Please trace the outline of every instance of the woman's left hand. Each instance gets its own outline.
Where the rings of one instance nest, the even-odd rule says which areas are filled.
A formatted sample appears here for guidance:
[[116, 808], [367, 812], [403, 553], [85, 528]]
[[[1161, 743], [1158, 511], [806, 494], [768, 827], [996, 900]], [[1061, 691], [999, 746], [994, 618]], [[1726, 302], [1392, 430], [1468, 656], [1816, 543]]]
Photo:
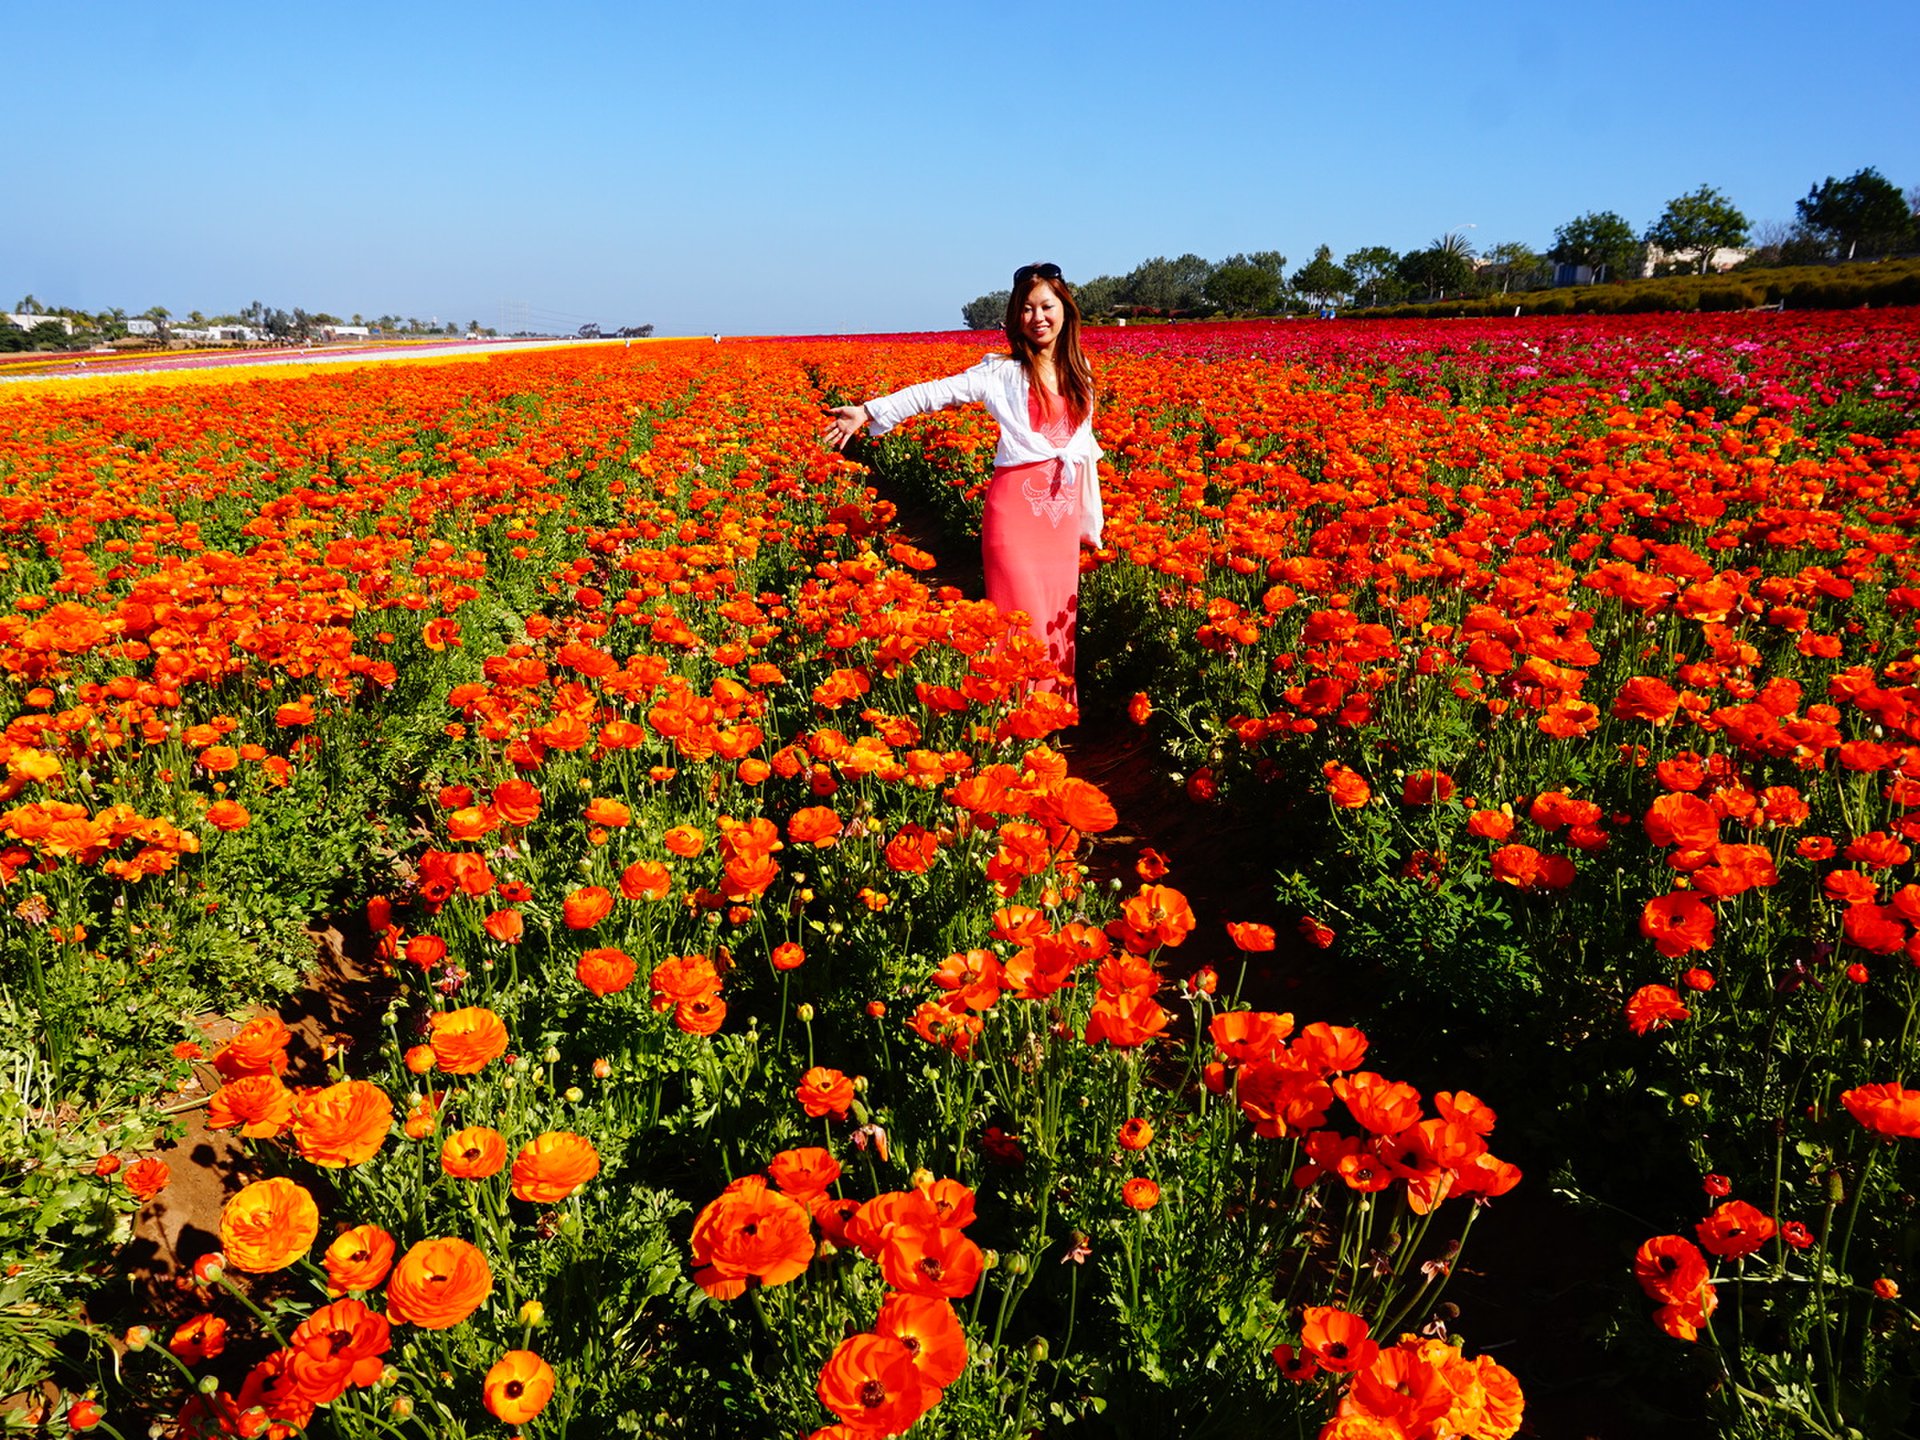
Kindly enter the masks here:
[[836, 406], [828, 413], [833, 417], [829, 422], [822, 437], [834, 450], [843, 450], [847, 442], [855, 435], [868, 428], [870, 417], [864, 405]]

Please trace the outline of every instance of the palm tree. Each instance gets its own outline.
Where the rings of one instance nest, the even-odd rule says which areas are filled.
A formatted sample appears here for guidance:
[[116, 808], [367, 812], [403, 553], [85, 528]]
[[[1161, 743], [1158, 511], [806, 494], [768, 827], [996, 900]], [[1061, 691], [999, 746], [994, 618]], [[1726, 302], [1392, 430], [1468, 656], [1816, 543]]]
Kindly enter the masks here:
[[1476, 253], [1473, 244], [1463, 231], [1448, 231], [1431, 243], [1429, 249], [1446, 254], [1454, 255], [1466, 260], [1474, 259]]
[[44, 305], [32, 294], [28, 294], [17, 303], [16, 313], [32, 315], [46, 314]]

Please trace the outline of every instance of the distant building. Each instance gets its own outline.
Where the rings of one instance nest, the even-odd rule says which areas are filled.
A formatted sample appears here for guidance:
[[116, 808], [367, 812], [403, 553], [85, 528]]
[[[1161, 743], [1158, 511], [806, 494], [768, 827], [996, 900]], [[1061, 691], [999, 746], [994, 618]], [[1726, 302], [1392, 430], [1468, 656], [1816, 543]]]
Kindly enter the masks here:
[[71, 335], [74, 327], [70, 319], [59, 315], [37, 314], [6, 314], [0, 318], [16, 328], [29, 331], [42, 324], [54, 324], [60, 327], [63, 333]]
[[159, 326], [154, 320], [144, 317], [130, 317], [124, 322], [129, 337], [157, 338], [159, 334]]
[[1582, 265], [1565, 262], [1557, 262], [1554, 269], [1553, 284], [1557, 287], [1589, 285], [1594, 283], [1594, 267], [1587, 265]]
[[364, 325], [330, 325], [320, 327], [320, 333], [323, 338], [332, 341], [369, 339], [371, 335], [371, 328]]
[[[1673, 274], [1675, 267], [1684, 265], [1689, 272], [1699, 273], [1700, 250], [1689, 250], [1668, 252], [1650, 243], [1646, 248], [1639, 273], [1641, 278], [1650, 278], [1664, 270]], [[1713, 251], [1708, 263], [1709, 272], [1719, 272], [1731, 269], [1748, 258], [1753, 252], [1749, 249], [1719, 247]]]

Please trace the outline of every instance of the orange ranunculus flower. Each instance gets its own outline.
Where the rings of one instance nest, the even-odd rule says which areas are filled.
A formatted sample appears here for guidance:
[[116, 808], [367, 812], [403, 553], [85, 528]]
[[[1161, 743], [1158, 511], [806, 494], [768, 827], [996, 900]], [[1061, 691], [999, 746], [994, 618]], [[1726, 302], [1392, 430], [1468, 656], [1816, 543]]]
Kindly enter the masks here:
[[885, 1296], [872, 1328], [877, 1335], [895, 1338], [906, 1344], [922, 1380], [938, 1390], [958, 1378], [965, 1369], [969, 1358], [964, 1331], [950, 1301], [944, 1298], [896, 1292]]
[[628, 866], [623, 872], [619, 884], [622, 895], [629, 900], [659, 900], [671, 892], [671, 874], [663, 863], [651, 861], [641, 861]]
[[1756, 1253], [1773, 1237], [1777, 1229], [1776, 1221], [1744, 1200], [1729, 1200], [1718, 1207], [1696, 1225], [1696, 1235], [1702, 1248], [1719, 1258], [1737, 1260]]
[[803, 1204], [824, 1193], [840, 1176], [841, 1168], [830, 1152], [820, 1147], [804, 1147], [780, 1152], [769, 1161], [767, 1171], [779, 1190]]
[[1144, 1212], [1152, 1209], [1158, 1204], [1160, 1196], [1159, 1186], [1151, 1179], [1146, 1177], [1134, 1177], [1123, 1183], [1122, 1192], [1123, 1203], [1130, 1208]]
[[269, 1138], [280, 1133], [293, 1119], [293, 1096], [276, 1074], [266, 1073], [246, 1076], [223, 1085], [211, 1096], [205, 1121], [210, 1129], [229, 1129], [237, 1126], [246, 1138]]
[[544, 1409], [555, 1391], [556, 1379], [551, 1366], [538, 1355], [526, 1350], [509, 1350], [489, 1369], [483, 1383], [483, 1398], [487, 1409], [497, 1419], [508, 1425], [520, 1425], [534, 1418]]
[[492, 1010], [478, 1006], [432, 1014], [430, 1042], [441, 1071], [448, 1074], [475, 1074], [506, 1051], [508, 1039], [504, 1024]]
[[585, 819], [591, 824], [613, 829], [626, 827], [631, 821], [631, 810], [624, 803], [605, 797], [594, 797], [585, 809]]
[[1152, 1125], [1145, 1118], [1133, 1117], [1124, 1122], [1118, 1130], [1118, 1142], [1123, 1149], [1134, 1151], [1144, 1150], [1151, 1142], [1155, 1133]]
[[930, 1226], [903, 1224], [892, 1227], [886, 1234], [878, 1257], [884, 1278], [893, 1288], [907, 1293], [955, 1299], [973, 1292], [984, 1267], [984, 1252], [959, 1229], [938, 1224]]
[[1301, 1343], [1323, 1369], [1335, 1373], [1349, 1373], [1370, 1367], [1378, 1353], [1378, 1344], [1368, 1336], [1368, 1323], [1363, 1317], [1329, 1306], [1309, 1306], [1304, 1310]]
[[795, 1094], [806, 1114], [813, 1119], [831, 1114], [835, 1119], [845, 1119], [854, 1097], [853, 1082], [843, 1072], [827, 1067], [815, 1066], [803, 1074]]
[[470, 805], [452, 811], [447, 817], [446, 824], [449, 839], [456, 842], [469, 842], [482, 839], [497, 827], [497, 817], [489, 807]]
[[491, 807], [500, 820], [510, 826], [523, 827], [531, 823], [540, 813], [542, 798], [539, 789], [530, 782], [520, 779], [511, 779], [496, 786], [491, 795]]
[[524, 1146], [514, 1159], [511, 1175], [512, 1193], [516, 1198], [542, 1204], [553, 1204], [565, 1199], [600, 1172], [600, 1158], [594, 1146], [581, 1136], [567, 1132], [546, 1132]]
[[1117, 814], [1111, 801], [1101, 788], [1090, 782], [1070, 777], [1056, 786], [1053, 798], [1054, 807], [1064, 824], [1083, 834], [1098, 834], [1113, 829], [1118, 822]]
[[774, 947], [770, 954], [770, 962], [775, 969], [784, 971], [798, 968], [805, 960], [805, 953], [803, 947], [795, 942], [788, 941]]
[[171, 1171], [167, 1163], [155, 1157], [147, 1157], [135, 1162], [126, 1168], [121, 1178], [128, 1190], [142, 1203], [151, 1199], [167, 1186], [171, 1178]]
[[1418, 1123], [1421, 1117], [1421, 1100], [1417, 1088], [1403, 1082], [1393, 1082], [1374, 1072], [1357, 1072], [1333, 1081], [1334, 1090], [1358, 1123], [1374, 1135], [1395, 1136]]
[[681, 858], [693, 858], [702, 853], [706, 844], [706, 835], [696, 827], [682, 824], [669, 829], [662, 836], [663, 847], [670, 853]]
[[167, 1344], [169, 1351], [189, 1367], [207, 1359], [216, 1358], [225, 1350], [228, 1325], [227, 1320], [209, 1313], [204, 1313], [190, 1319], [179, 1326]]
[[1641, 933], [1653, 941], [1657, 950], [1667, 958], [1676, 958], [1694, 951], [1706, 951], [1712, 947], [1714, 935], [1714, 913], [1708, 905], [1691, 892], [1677, 891], [1649, 900], [1644, 907], [1640, 921]]
[[583, 951], [576, 964], [576, 979], [594, 995], [601, 998], [624, 991], [631, 983], [635, 975], [635, 963], [624, 951], [613, 947], [601, 947]]
[[851, 1432], [861, 1436], [890, 1436], [904, 1433], [937, 1402], [940, 1392], [921, 1375], [913, 1351], [898, 1336], [863, 1333], [842, 1341], [821, 1371], [816, 1393], [822, 1404], [840, 1418]]
[[710, 958], [703, 955], [670, 956], [655, 967], [650, 976], [653, 1010], [663, 1012], [683, 1003], [719, 993], [720, 978]]
[[724, 1022], [727, 1011], [726, 1003], [715, 993], [679, 1002], [675, 1007], [674, 1025], [685, 1033], [704, 1036], [716, 1033]]
[[214, 1054], [212, 1063], [225, 1080], [232, 1080], [258, 1074], [284, 1074], [288, 1063], [286, 1048], [291, 1039], [291, 1032], [278, 1016], [269, 1014], [252, 1018]]
[[368, 1291], [378, 1287], [386, 1278], [391, 1268], [396, 1250], [395, 1242], [386, 1231], [375, 1225], [360, 1225], [344, 1231], [330, 1244], [322, 1259], [328, 1276], [330, 1293], [337, 1295], [351, 1291]]
[[1664, 985], [1649, 985], [1639, 988], [1627, 1001], [1624, 1012], [1634, 1035], [1643, 1035], [1654, 1029], [1661, 1028], [1670, 1022], [1689, 1019], [1690, 1012], [1681, 1001], [1678, 993]]
[[1402, 802], [1408, 805], [1431, 805], [1445, 803], [1451, 799], [1455, 790], [1455, 781], [1443, 772], [1432, 770], [1420, 770], [1408, 773], [1402, 783]]
[[1643, 1290], [1652, 1299], [1667, 1303], [1683, 1299], [1697, 1292], [1710, 1278], [1702, 1252], [1690, 1241], [1679, 1235], [1653, 1237], [1642, 1244], [1634, 1256], [1634, 1275]]
[[222, 1247], [232, 1268], [255, 1273], [265, 1273], [287, 1268], [308, 1251], [318, 1234], [319, 1210], [310, 1193], [291, 1180], [279, 1176], [246, 1185], [224, 1206], [219, 1225]]
[[487, 915], [483, 923], [483, 928], [490, 938], [504, 945], [518, 945], [524, 937], [524, 918], [519, 910], [512, 908], [504, 908]]
[[391, 1347], [389, 1321], [355, 1298], [338, 1299], [307, 1316], [288, 1338], [289, 1368], [296, 1387], [315, 1404], [329, 1404], [351, 1387], [367, 1388], [379, 1380], [386, 1366], [383, 1357]]
[[1118, 1048], [1129, 1049], [1147, 1043], [1165, 1029], [1170, 1019], [1169, 1013], [1152, 998], [1133, 991], [1114, 993], [1102, 989], [1091, 1008], [1084, 1037], [1089, 1046], [1104, 1041]]
[[451, 1328], [466, 1319], [492, 1292], [492, 1274], [484, 1254], [469, 1242], [453, 1237], [424, 1240], [411, 1247], [394, 1268], [387, 1283], [388, 1312], [393, 1319], [435, 1330]]
[[1323, 767], [1329, 797], [1333, 805], [1339, 808], [1359, 808], [1365, 806], [1372, 797], [1372, 791], [1365, 779], [1356, 772], [1334, 761], [1328, 761]]
[[844, 823], [832, 808], [821, 806], [812, 806], [796, 811], [788, 821], [787, 832], [789, 839], [797, 843], [806, 843], [818, 848], [827, 848], [833, 845], [844, 828]]
[[505, 1139], [498, 1131], [484, 1126], [471, 1126], [449, 1134], [443, 1142], [440, 1158], [443, 1172], [454, 1178], [476, 1180], [490, 1177], [503, 1168], [506, 1162], [507, 1151]]
[[410, 936], [405, 943], [405, 955], [409, 962], [424, 970], [430, 969], [444, 960], [448, 952], [446, 941], [440, 936], [428, 933]]
[[590, 929], [611, 913], [613, 902], [610, 892], [599, 886], [586, 886], [570, 892], [563, 901], [562, 918], [568, 928], [576, 930]]
[[230, 833], [246, 827], [252, 819], [249, 811], [239, 803], [228, 799], [222, 799], [209, 806], [205, 816], [206, 822], [222, 832]]
[[380, 1150], [393, 1121], [392, 1099], [381, 1088], [363, 1080], [345, 1080], [303, 1097], [296, 1103], [293, 1124], [294, 1136], [304, 1159], [329, 1169], [364, 1163]]
[[1840, 1097], [1842, 1104], [1861, 1126], [1878, 1134], [1892, 1138], [1920, 1138], [1920, 1091], [1910, 1090], [1889, 1082], [1876, 1082], [1845, 1091]]
[[814, 1257], [814, 1246], [808, 1209], [790, 1197], [768, 1189], [764, 1178], [751, 1174], [731, 1183], [724, 1192], [701, 1211], [693, 1226], [691, 1249], [695, 1282], [717, 1299], [734, 1299], [744, 1293], [749, 1276], [768, 1286], [784, 1284], [800, 1276]]
[[1251, 953], [1271, 952], [1275, 947], [1276, 937], [1272, 927], [1254, 922], [1228, 922], [1226, 928], [1232, 942], [1241, 951]]
[[1122, 904], [1121, 911], [1126, 928], [1129, 947], [1143, 954], [1159, 946], [1179, 946], [1192, 931], [1196, 922], [1190, 905], [1182, 892], [1169, 886], [1144, 883], [1136, 893]]

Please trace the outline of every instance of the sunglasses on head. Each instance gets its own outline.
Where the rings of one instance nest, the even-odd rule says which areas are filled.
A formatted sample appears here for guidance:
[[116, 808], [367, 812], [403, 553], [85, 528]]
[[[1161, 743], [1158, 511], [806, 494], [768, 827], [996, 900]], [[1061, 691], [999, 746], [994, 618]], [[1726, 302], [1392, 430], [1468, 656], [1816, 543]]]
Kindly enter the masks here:
[[1014, 274], [1014, 285], [1024, 284], [1028, 279], [1036, 277], [1046, 281], [1056, 281], [1062, 279], [1062, 272], [1056, 264], [1046, 263], [1020, 266]]

